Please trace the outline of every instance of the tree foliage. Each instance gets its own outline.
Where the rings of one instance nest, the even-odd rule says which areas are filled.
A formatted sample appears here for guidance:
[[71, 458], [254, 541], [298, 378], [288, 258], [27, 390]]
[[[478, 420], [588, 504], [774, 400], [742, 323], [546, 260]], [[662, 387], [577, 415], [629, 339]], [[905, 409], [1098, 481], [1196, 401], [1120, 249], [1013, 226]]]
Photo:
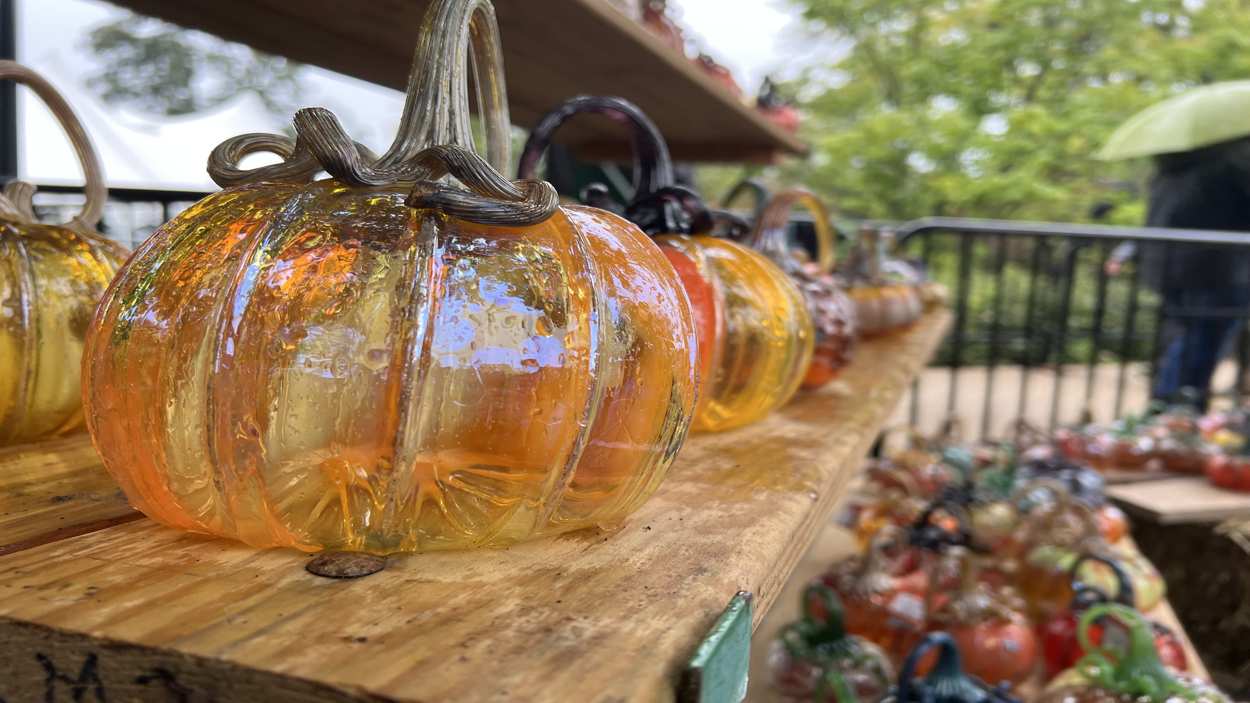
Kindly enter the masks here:
[[243, 45], [231, 43], [203, 33], [188, 30], [151, 18], [128, 16], [93, 29], [88, 38], [88, 47], [98, 58], [87, 83], [106, 100], [151, 113], [174, 116], [210, 109], [243, 93], [254, 93], [271, 112], [284, 115], [291, 112], [299, 92], [300, 66], [283, 58], [258, 53]]
[[1140, 178], [1147, 170], [1144, 164], [1107, 164], [1093, 157], [1111, 130], [1141, 108], [1195, 84], [1250, 77], [1250, 0], [791, 0], [802, 12], [803, 20], [814, 40], [847, 43], [848, 53], [832, 67], [814, 67], [798, 86], [807, 97], [805, 135], [814, 150], [810, 159], [784, 168], [784, 180], [800, 182], [829, 195], [846, 212], [873, 218], [903, 219], [929, 215], [971, 216], [1081, 221], [1095, 202], [1116, 202], [1115, 221], [1141, 222]]

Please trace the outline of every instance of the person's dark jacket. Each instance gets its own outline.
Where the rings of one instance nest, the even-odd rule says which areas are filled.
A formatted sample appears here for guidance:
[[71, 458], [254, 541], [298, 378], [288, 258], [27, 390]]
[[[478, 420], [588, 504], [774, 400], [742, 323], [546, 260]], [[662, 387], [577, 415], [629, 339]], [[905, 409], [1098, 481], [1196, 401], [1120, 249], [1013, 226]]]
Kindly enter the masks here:
[[1147, 226], [1205, 230], [1247, 231], [1247, 247], [1234, 247], [1207, 245], [1159, 245], [1143, 247], [1143, 271], [1149, 284], [1165, 292], [1206, 288], [1250, 287], [1250, 139], [1240, 139], [1189, 152], [1163, 155], [1155, 159], [1156, 171], [1150, 185]]

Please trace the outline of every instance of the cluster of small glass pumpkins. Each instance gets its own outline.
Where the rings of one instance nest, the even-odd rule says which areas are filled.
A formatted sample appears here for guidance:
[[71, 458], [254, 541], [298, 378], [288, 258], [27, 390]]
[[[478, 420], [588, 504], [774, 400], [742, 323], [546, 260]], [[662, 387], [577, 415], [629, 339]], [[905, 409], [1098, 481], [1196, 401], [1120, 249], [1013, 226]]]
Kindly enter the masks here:
[[1092, 467], [1068, 459], [1057, 440], [1030, 433], [1022, 441], [995, 445], [968, 446], [947, 442], [917, 442], [867, 466], [846, 517], [860, 548], [855, 555], [830, 565], [802, 594], [801, 619], [783, 629], [770, 652], [770, 677], [780, 693], [795, 701], [1012, 701], [1028, 692], [1030, 701], [1226, 701], [1222, 693], [1186, 673], [1189, 663], [1179, 636], [1148, 616], [1163, 600], [1163, 581], [1150, 562], [1123, 542], [1128, 526], [1124, 514], [1105, 500], [1102, 477]]
[[[655, 491], [690, 430], [718, 431], [752, 423], [786, 402], [802, 386], [823, 386], [846, 362], [854, 336], [854, 305], [832, 276], [832, 237], [824, 223], [819, 261], [799, 262], [783, 239], [787, 211], [797, 204], [826, 215], [810, 193], [784, 193], [738, 240], [710, 235], [724, 222], [690, 191], [674, 186], [666, 149], [646, 117], [624, 101], [580, 99], [557, 110], [530, 138], [534, 150], [564, 118], [585, 109], [626, 116], [655, 138], [643, 149], [635, 199], [622, 209], [560, 204], [549, 183], [500, 175], [510, 162], [507, 104], [494, 10], [488, 0], [436, 0], [424, 22], [398, 135], [380, 158], [354, 142], [325, 109], [302, 109], [294, 119], [296, 136], [249, 134], [225, 141], [209, 157], [209, 173], [222, 188], [164, 224], [129, 257], [91, 229], [100, 214], [97, 198], [67, 227], [35, 224], [27, 186], [13, 185], [0, 203], [4, 232], [0, 248], [0, 441], [12, 444], [87, 426], [106, 467], [138, 509], [166, 524], [264, 546], [392, 552], [491, 545], [618, 521]], [[485, 158], [472, 149], [467, 78], [476, 77], [486, 139]], [[90, 181], [100, 173], [81, 128], [64, 109]], [[52, 88], [11, 64], [5, 70], [63, 107]], [[269, 151], [282, 162], [244, 170], [242, 158]]]

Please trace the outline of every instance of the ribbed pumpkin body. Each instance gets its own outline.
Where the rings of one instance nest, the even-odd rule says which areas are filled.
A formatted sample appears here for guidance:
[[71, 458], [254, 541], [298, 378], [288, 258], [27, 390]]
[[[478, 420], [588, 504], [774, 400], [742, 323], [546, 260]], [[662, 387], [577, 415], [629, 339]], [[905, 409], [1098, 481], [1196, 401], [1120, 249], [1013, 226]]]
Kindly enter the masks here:
[[93, 326], [85, 361], [88, 422], [106, 466], [136, 506], [157, 520], [182, 528], [234, 537], [254, 545], [389, 552], [480, 546], [619, 521], [657, 488], [689, 428], [695, 398], [696, 350], [688, 302], [664, 256], [638, 229], [613, 215], [588, 208], [566, 208], [538, 225], [516, 229], [473, 224], [405, 206], [403, 188], [348, 188], [332, 180], [303, 185], [259, 184], [233, 188], [206, 198], [157, 231], [120, 273]]
[[[759, 419], [791, 399], [802, 381], [813, 354], [814, 331], [802, 294], [778, 267], [761, 254], [734, 242], [714, 237], [665, 235], [657, 239], [664, 246], [672, 247], [692, 259], [701, 277], [710, 283], [715, 295], [716, 338], [698, 340], [711, 348], [711, 375], [703, 381], [693, 429], [712, 432], [741, 426]], [[686, 281], [688, 291], [705, 286], [702, 281]]]
[[64, 227], [0, 220], [0, 445], [18, 444], [80, 429], [83, 424], [80, 383], [80, 369], [84, 340], [95, 306], [127, 254], [121, 247], [103, 238]]

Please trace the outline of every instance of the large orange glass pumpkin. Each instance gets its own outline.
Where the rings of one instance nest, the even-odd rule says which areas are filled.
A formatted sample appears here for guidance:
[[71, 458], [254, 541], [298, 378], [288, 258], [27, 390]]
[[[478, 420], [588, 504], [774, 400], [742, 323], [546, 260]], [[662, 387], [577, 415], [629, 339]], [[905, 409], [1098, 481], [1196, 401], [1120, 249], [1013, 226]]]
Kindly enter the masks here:
[[94, 231], [107, 195], [97, 157], [84, 130], [68, 105], [50, 84], [29, 69], [10, 61], [0, 61], [0, 77], [28, 85], [41, 97], [64, 128], [80, 160], [86, 180], [86, 201], [79, 215], [64, 225], [40, 224], [31, 205], [35, 187], [21, 181], [10, 181], [0, 196], [0, 445], [15, 444], [82, 429], [83, 423], [80, 383], [80, 369], [84, 340], [94, 307], [126, 255], [126, 250]]
[[[490, 161], [498, 167], [509, 162], [506, 99], [493, 9], [487, 0], [436, 0], [422, 29], [399, 136], [380, 159], [353, 143], [324, 109], [297, 113], [295, 140], [273, 135], [243, 135], [221, 145], [210, 159], [209, 171], [225, 190], [204, 199], [155, 232], [120, 273], [94, 322], [85, 363], [88, 422], [104, 462], [134, 504], [153, 518], [184, 529], [230, 536], [258, 546], [391, 552], [490, 545], [619, 521], [656, 490], [688, 431], [696, 396], [695, 343], [691, 311], [675, 274], [657, 247], [633, 225], [607, 212], [581, 207], [559, 208], [554, 188], [543, 182], [509, 182], [471, 150], [466, 81], [471, 47], [482, 96]], [[277, 152], [285, 161], [246, 172], [234, 165], [242, 155], [259, 149]]]
[[[814, 353], [801, 387], [808, 389], [818, 388], [833, 380], [842, 369], [849, 364], [857, 338], [857, 321], [854, 303], [832, 272], [836, 264], [836, 244], [827, 209], [813, 193], [799, 189], [790, 189], [776, 194], [767, 203], [757, 218], [751, 240], [752, 245], [779, 265], [796, 284], [803, 294], [814, 325], [815, 336]], [[802, 261], [793, 250], [787, 237], [787, 226], [791, 210], [800, 206], [811, 214], [816, 235], [817, 257], [816, 261]]]
[[625, 124], [631, 129], [635, 151], [634, 198], [621, 211], [647, 233], [655, 236], [682, 281], [694, 311], [703, 373], [694, 426], [695, 431], [718, 431], [741, 426], [757, 420], [788, 401], [798, 389], [814, 352], [814, 329], [802, 294], [778, 267], [765, 256], [736, 242], [708, 235], [714, 223], [701, 198], [688, 189], [676, 186], [667, 146], [652, 122], [635, 105], [619, 98], [580, 95], [550, 112], [532, 131], [521, 159], [519, 176], [531, 176], [556, 129], [575, 114], [598, 113]]

